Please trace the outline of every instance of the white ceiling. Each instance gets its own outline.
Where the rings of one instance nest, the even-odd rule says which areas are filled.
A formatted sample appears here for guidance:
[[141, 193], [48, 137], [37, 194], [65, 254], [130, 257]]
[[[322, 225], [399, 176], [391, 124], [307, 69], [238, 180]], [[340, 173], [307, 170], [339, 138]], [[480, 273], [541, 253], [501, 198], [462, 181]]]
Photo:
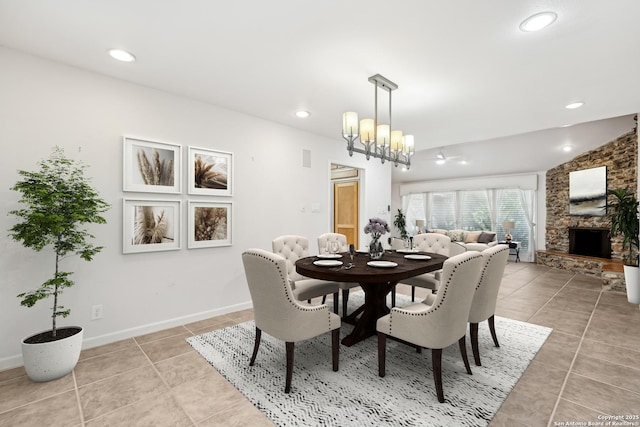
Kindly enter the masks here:
[[[579, 153], [595, 147], [633, 127], [630, 115], [640, 111], [640, 54], [640, 0], [546, 0], [528, 1], [342, 0], [304, 1], [124, 0], [95, 1], [77, 0], [0, 0], [0, 45], [117, 78], [171, 92], [333, 138], [341, 145], [341, 116], [343, 111], [357, 111], [363, 117], [373, 115], [373, 87], [367, 77], [379, 73], [400, 85], [393, 93], [393, 126], [415, 136], [417, 152], [410, 172], [394, 171], [394, 180], [400, 181], [546, 170], [576, 155], [558, 152], [558, 147], [569, 140]], [[517, 26], [527, 15], [546, 10], [554, 10], [559, 16], [553, 25], [537, 33], [522, 33]], [[464, 169], [451, 164], [436, 170], [431, 159], [442, 146], [446, 155], [460, 155], [470, 162]], [[114, 61], [105, 52], [114, 47], [130, 50], [139, 59], [131, 65]], [[613, 122], [558, 128], [563, 125], [589, 122], [627, 115]], [[563, 106], [579, 99], [587, 104], [578, 110], [567, 110]], [[299, 120], [294, 114], [299, 108], [311, 111], [311, 117]], [[592, 141], [600, 131], [606, 138]]]

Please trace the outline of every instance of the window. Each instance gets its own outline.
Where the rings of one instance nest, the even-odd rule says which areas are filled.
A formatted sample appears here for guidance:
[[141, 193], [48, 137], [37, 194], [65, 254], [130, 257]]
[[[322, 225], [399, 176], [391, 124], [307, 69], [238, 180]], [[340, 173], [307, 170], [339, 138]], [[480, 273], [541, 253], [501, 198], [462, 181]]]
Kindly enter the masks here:
[[429, 207], [427, 227], [429, 229], [444, 229], [448, 230], [457, 228], [456, 225], [456, 211], [455, 207], [456, 203], [456, 192], [444, 192], [442, 193], [427, 193], [430, 198], [429, 203]]
[[426, 194], [422, 193], [417, 194], [410, 194], [408, 197], [408, 202], [406, 210], [406, 227], [407, 233], [411, 236], [417, 234], [416, 220], [420, 219], [425, 220], [425, 198]]
[[535, 222], [535, 190], [507, 189], [488, 189], [488, 190], [433, 192], [418, 194], [411, 194], [403, 199], [407, 207], [407, 230], [410, 235], [416, 234], [415, 219], [427, 219], [427, 229], [440, 229], [491, 230], [497, 232], [497, 238], [500, 242], [505, 239], [506, 230], [502, 226], [503, 221], [510, 220], [515, 221], [515, 228], [510, 231], [513, 241], [519, 242], [520, 256], [523, 260], [534, 260], [535, 245], [532, 238], [533, 227], [529, 224]]
[[460, 224], [459, 228], [466, 230], [492, 230], [491, 218], [487, 196], [487, 192], [483, 189], [478, 191], [464, 191], [460, 192], [462, 202], [460, 208]]
[[529, 251], [530, 234], [529, 232], [530, 228], [524, 211], [522, 205], [521, 190], [517, 189], [505, 189], [498, 192], [498, 199], [497, 222], [497, 230], [500, 240], [504, 240], [504, 236], [506, 235], [506, 231], [502, 226], [503, 221], [511, 220], [515, 222], [515, 229], [511, 230], [512, 240], [520, 243], [520, 251]]

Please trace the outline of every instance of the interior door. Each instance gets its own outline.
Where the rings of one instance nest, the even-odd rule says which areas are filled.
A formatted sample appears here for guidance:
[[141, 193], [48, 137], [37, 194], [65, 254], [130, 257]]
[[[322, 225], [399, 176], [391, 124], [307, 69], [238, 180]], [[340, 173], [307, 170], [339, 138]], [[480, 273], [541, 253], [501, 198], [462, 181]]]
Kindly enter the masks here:
[[358, 249], [358, 239], [359, 193], [358, 181], [349, 181], [345, 182], [334, 182], [334, 232], [344, 234], [349, 244], [353, 243]]

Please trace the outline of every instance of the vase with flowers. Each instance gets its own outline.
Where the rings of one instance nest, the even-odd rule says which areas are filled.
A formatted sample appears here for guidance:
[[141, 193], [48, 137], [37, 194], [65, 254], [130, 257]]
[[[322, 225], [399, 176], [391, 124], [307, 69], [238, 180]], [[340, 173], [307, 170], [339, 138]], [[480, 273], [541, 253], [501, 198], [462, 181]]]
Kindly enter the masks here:
[[384, 250], [380, 239], [382, 235], [390, 231], [388, 223], [383, 219], [375, 217], [377, 218], [371, 218], [368, 223], [364, 228], [364, 232], [367, 234], [371, 234], [372, 239], [369, 245], [369, 250], [370, 258], [374, 260], [380, 259], [384, 255]]

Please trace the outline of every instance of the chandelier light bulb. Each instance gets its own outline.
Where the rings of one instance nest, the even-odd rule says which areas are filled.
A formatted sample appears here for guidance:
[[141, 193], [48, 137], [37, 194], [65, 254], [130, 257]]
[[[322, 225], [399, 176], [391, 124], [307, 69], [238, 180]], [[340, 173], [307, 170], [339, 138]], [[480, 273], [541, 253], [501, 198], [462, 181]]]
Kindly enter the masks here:
[[343, 115], [343, 136], [346, 138], [354, 137], [358, 135], [359, 131], [358, 118], [358, 114], [355, 112], [345, 112]]
[[382, 147], [386, 147], [386, 146], [390, 145], [390, 129], [389, 125], [378, 125], [377, 130], [377, 137], [378, 145]]
[[366, 146], [375, 142], [374, 119], [364, 119], [360, 121], [360, 142]]
[[390, 147], [391, 151], [395, 152], [399, 152], [403, 151], [403, 140], [402, 131], [398, 130], [393, 130], [395, 131], [391, 131], [390, 142]]

